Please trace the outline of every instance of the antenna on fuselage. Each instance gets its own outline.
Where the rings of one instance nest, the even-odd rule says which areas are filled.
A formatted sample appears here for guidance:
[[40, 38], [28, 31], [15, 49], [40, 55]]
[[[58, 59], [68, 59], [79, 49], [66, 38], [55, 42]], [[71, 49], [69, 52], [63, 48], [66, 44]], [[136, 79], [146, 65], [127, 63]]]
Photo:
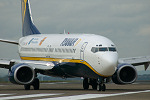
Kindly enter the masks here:
[[[66, 31], [64, 28], [64, 34], [66, 34]], [[67, 34], [71, 34], [69, 32]]]
[[66, 34], [65, 28], [64, 30], [64, 34]]

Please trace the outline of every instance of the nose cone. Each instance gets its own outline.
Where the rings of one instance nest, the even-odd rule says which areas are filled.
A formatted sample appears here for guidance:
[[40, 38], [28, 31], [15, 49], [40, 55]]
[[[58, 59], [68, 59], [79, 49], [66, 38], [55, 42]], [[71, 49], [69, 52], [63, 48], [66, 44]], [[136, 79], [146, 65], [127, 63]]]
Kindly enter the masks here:
[[116, 70], [116, 67], [118, 63], [118, 53], [106, 53], [102, 55], [101, 58], [101, 63], [102, 69], [101, 73], [105, 76], [110, 76], [114, 74]]

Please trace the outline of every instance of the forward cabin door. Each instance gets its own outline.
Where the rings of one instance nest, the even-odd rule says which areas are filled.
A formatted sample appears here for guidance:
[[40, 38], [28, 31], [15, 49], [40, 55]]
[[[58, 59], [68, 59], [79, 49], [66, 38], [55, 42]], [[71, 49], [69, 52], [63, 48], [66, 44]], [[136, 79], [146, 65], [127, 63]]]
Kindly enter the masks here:
[[84, 42], [82, 46], [81, 45], [80, 54], [80, 59], [84, 60], [84, 52], [86, 47], [88, 43], [89, 42]]

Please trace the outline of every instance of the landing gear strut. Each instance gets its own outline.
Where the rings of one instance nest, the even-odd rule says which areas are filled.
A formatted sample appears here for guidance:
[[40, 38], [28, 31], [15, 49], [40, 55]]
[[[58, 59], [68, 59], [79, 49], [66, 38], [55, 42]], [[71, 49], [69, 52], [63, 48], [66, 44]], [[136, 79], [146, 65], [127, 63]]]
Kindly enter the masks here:
[[105, 91], [106, 89], [106, 85], [104, 83], [104, 78], [100, 77], [99, 76], [97, 83], [98, 83], [97, 88], [98, 91]]
[[38, 83], [40, 83], [38, 78], [35, 78], [33, 82], [31, 83], [33, 84], [26, 85], [24, 85], [25, 90], [30, 90], [31, 85], [33, 86], [34, 90], [39, 90], [39, 88], [40, 84]]

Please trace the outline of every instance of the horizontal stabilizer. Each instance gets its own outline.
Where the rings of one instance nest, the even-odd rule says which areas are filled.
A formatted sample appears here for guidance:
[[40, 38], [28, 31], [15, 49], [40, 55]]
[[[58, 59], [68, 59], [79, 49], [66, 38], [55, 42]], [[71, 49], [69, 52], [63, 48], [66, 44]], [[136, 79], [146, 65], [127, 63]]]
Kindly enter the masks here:
[[10, 40], [0, 39], [0, 42], [11, 43], [9, 44], [14, 44], [18, 45], [19, 43], [16, 41]]

